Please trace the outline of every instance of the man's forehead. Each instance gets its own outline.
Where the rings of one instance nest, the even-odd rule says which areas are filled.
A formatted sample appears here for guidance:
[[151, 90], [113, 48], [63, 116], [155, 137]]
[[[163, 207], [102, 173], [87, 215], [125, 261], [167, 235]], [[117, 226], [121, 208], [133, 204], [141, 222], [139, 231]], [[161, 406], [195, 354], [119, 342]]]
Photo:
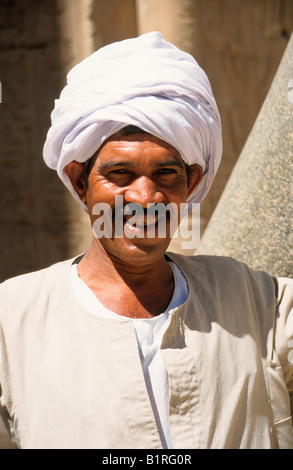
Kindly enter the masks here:
[[147, 157], [155, 166], [159, 166], [168, 164], [171, 165], [184, 166], [184, 163], [178, 150], [176, 149], [170, 144], [156, 137], [149, 134], [135, 134], [130, 136], [120, 136], [118, 137], [112, 136], [108, 139], [97, 153], [97, 163], [101, 165], [102, 161], [107, 167], [111, 164], [118, 165], [119, 162], [127, 161], [131, 165], [135, 165], [142, 162]]
[[146, 132], [138, 132], [128, 135], [120, 135], [120, 133], [116, 133], [111, 136], [104, 142], [103, 146], [111, 142], [117, 145], [121, 144], [122, 145], [127, 145], [127, 142], [135, 144], [137, 142], [147, 142], [151, 145], [164, 147], [164, 148], [177, 150], [173, 146], [161, 138]]

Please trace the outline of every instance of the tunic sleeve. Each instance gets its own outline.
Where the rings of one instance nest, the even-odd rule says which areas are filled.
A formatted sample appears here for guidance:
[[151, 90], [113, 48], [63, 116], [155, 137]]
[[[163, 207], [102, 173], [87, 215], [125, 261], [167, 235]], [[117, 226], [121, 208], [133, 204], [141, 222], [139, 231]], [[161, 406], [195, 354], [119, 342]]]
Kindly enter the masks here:
[[11, 435], [9, 421], [9, 416], [7, 410], [3, 404], [1, 402], [2, 402], [2, 398], [1, 396], [0, 402], [0, 449], [14, 449], [17, 447], [16, 446], [13, 439]]
[[0, 449], [12, 449], [17, 448], [14, 441], [12, 429], [13, 427], [7, 405], [7, 401], [9, 401], [10, 393], [10, 378], [6, 347], [5, 335], [4, 334], [3, 320], [7, 311], [3, 286], [4, 282], [0, 289]]
[[289, 391], [293, 391], [293, 279], [285, 278], [278, 278], [278, 294], [276, 318], [275, 347], [277, 355], [281, 363], [286, 384]]
[[8, 375], [7, 372], [7, 364], [5, 350], [5, 344], [3, 332], [0, 323], [0, 449], [15, 449], [16, 447], [11, 431], [11, 422], [9, 414], [5, 404], [4, 389], [8, 388], [7, 385], [8, 380], [6, 380]]

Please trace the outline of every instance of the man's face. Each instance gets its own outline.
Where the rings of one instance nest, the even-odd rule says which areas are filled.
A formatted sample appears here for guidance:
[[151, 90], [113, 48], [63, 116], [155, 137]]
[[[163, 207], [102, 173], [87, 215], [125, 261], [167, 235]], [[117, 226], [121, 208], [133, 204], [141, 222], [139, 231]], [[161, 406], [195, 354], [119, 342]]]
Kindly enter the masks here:
[[[157, 215], [150, 218], [147, 211], [152, 205], [160, 203], [165, 206], [171, 203], [178, 209], [177, 224], [180, 213], [180, 203], [185, 203], [189, 194], [194, 188], [201, 173], [197, 167], [192, 177], [188, 178], [185, 165], [178, 151], [170, 145], [149, 134], [136, 134], [126, 137], [113, 137], [107, 140], [98, 153], [89, 175], [87, 188], [83, 199], [87, 206], [93, 226], [97, 220], [96, 209], [102, 203], [111, 208], [112, 237], [95, 238], [94, 241], [111, 259], [115, 259], [128, 264], [137, 263], [144, 264], [153, 262], [163, 256], [170, 242], [170, 217], [163, 218], [166, 225], [166, 236], [158, 237], [158, 229], [159, 219]], [[127, 211], [128, 207], [132, 207], [137, 204], [142, 210], [136, 213], [137, 218], [133, 219], [133, 213]], [[123, 225], [123, 236], [116, 236], [118, 216]], [[122, 201], [122, 207], [123, 217], [117, 209], [117, 200]], [[155, 235], [148, 237], [148, 228], [155, 228]], [[137, 223], [133, 224], [134, 219]]]

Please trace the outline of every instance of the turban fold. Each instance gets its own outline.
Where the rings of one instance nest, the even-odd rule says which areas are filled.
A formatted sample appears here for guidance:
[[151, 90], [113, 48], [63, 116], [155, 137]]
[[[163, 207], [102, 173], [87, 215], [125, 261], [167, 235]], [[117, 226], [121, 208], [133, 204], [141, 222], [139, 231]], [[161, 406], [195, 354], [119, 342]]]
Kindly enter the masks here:
[[221, 120], [208, 78], [205, 73], [192, 56], [166, 41], [159, 32], [152, 32], [133, 38], [111, 44], [100, 49], [74, 67], [67, 75], [67, 84], [57, 99], [51, 117], [52, 124], [48, 132], [43, 152], [44, 161], [51, 168], [57, 170], [58, 175], [76, 199], [81, 202], [64, 170], [65, 166], [72, 161], [84, 162], [90, 159], [108, 137], [127, 125], [134, 125], [170, 144], [177, 149], [187, 164], [199, 164], [203, 170], [203, 179], [188, 199], [188, 203], [200, 203], [208, 192], [220, 163], [222, 151]]

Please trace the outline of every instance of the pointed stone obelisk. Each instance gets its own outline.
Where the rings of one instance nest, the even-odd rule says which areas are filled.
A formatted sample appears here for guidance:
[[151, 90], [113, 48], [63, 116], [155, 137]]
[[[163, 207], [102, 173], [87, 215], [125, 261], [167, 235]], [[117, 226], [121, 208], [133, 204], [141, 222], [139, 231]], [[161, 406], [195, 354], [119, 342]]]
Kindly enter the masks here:
[[289, 41], [272, 84], [254, 125], [203, 236], [197, 253], [230, 256], [245, 262], [253, 268], [258, 269], [263, 269], [276, 276], [282, 276], [293, 277], [293, 59], [293, 34]]

